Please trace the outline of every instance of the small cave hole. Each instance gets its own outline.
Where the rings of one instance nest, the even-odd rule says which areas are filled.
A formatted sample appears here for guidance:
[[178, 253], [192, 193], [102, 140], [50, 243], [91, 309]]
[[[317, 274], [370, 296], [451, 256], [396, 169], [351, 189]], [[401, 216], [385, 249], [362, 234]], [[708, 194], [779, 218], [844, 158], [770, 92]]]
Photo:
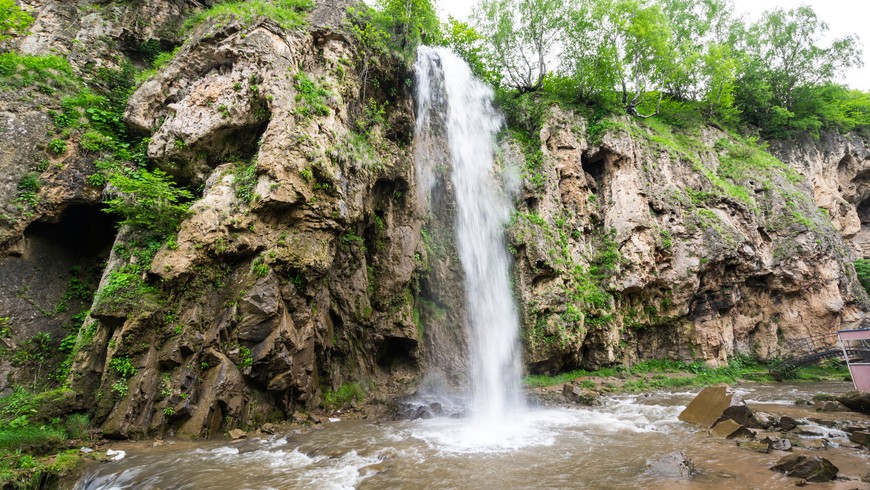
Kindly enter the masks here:
[[590, 157], [586, 152], [581, 155], [581, 165], [584, 172], [590, 176], [600, 186], [605, 174], [605, 160], [603, 156], [599, 154], [594, 155]]
[[49, 244], [54, 247], [62, 250], [71, 258], [94, 258], [107, 254], [113, 244], [116, 234], [116, 220], [96, 206], [88, 205], [70, 205], [60, 216], [56, 221], [37, 221], [28, 226], [24, 233], [25, 239], [29, 242], [36, 241]]
[[382, 368], [386, 370], [391, 370], [399, 368], [416, 368], [418, 363], [415, 354], [418, 344], [417, 340], [400, 337], [385, 337], [378, 349], [376, 356], [377, 364]]
[[860, 203], [857, 207], [857, 213], [861, 223], [866, 224], [870, 223], [870, 199], [866, 199]]

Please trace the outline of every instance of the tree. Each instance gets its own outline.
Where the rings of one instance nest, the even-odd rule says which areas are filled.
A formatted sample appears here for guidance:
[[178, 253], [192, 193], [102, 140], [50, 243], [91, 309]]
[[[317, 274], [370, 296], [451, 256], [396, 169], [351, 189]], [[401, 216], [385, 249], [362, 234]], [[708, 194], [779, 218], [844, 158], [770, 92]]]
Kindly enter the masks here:
[[23, 34], [28, 27], [34, 22], [34, 18], [28, 13], [24, 11], [16, 4], [14, 0], [0, 0], [0, 42], [4, 41], [15, 34]]
[[483, 37], [476, 29], [465, 22], [459, 21], [450, 16], [447, 21], [442, 27], [442, 35], [441, 44], [451, 49], [469, 65], [475, 75], [491, 84], [497, 84], [499, 80], [499, 74], [492, 71], [487, 64]]
[[476, 8], [473, 14], [473, 18], [480, 33], [487, 42], [487, 60], [494, 70], [500, 73], [505, 84], [523, 93], [535, 91], [542, 87], [543, 81], [548, 72], [548, 64], [556, 49], [564, 26], [567, 12], [564, 0], [483, 0]]
[[838, 70], [861, 65], [859, 42], [854, 35], [836, 39], [826, 49], [818, 44], [829, 26], [818, 18], [813, 10], [806, 5], [786, 11], [781, 9], [766, 12], [760, 21], [749, 28], [747, 40], [748, 52], [760, 62], [754, 68], [764, 70], [775, 102], [789, 111], [793, 109], [795, 89], [802, 86], [821, 84], [830, 81]]
[[413, 54], [418, 46], [432, 39], [438, 39], [440, 35], [440, 23], [434, 6], [430, 0], [379, 0], [378, 4], [383, 18], [387, 20], [389, 27], [387, 28], [392, 34], [395, 46], [399, 47], [402, 52]]
[[[655, 5], [647, 5], [637, 0], [622, 0], [617, 2], [615, 12], [611, 15], [620, 16], [615, 21], [619, 40], [624, 47], [622, 62], [622, 100], [628, 114], [644, 118], [658, 113], [658, 105], [654, 114], [643, 115], [638, 112], [637, 107], [644, 102], [647, 90], [658, 88], [660, 103], [668, 73], [667, 64], [671, 58], [672, 52], [670, 27], [660, 8]], [[628, 89], [634, 93], [630, 95]]]
[[672, 46], [671, 57], [668, 61], [666, 87], [668, 94], [676, 99], [685, 100], [698, 99], [708, 88], [704, 75], [709, 76], [709, 69], [714, 67], [708, 67], [708, 73], [703, 73], [706, 64], [712, 60], [721, 61], [726, 51], [723, 43], [730, 29], [730, 12], [734, 7], [728, 0], [661, 0], [661, 8], [670, 28], [672, 36]]

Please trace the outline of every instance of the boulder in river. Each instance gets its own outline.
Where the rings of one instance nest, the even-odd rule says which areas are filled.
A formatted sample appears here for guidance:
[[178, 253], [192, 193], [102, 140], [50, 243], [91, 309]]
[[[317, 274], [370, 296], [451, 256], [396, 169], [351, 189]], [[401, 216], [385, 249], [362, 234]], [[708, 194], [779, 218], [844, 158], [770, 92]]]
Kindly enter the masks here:
[[870, 447], [870, 430], [860, 430], [858, 431], [854, 431], [849, 434], [849, 440], [856, 443], [860, 444], [864, 446]]
[[771, 433], [767, 433], [762, 439], [759, 435], [760, 441], [768, 445], [769, 450], [785, 451], [789, 451], [793, 448], [790, 440], [777, 434]]
[[793, 454], [784, 457], [777, 462], [771, 469], [782, 473], [790, 477], [794, 477], [803, 479], [809, 482], [826, 482], [831, 480], [836, 477], [839, 469], [828, 460], [817, 456], [808, 456], [801, 454]]
[[591, 406], [596, 406], [601, 404], [599, 399], [597, 393], [583, 388], [570, 383], [563, 384], [563, 396], [565, 397], [566, 401]]
[[239, 429], [233, 429], [227, 432], [230, 438], [234, 440], [241, 439], [247, 437], [247, 433], [243, 430]]
[[785, 431], [789, 431], [797, 427], [798, 425], [797, 421], [794, 418], [786, 416], [782, 416], [779, 421], [778, 424], [781, 429]]
[[870, 392], [851, 391], [837, 397], [837, 401], [838, 401], [848, 408], [853, 411], [870, 415]]
[[646, 473], [649, 474], [674, 479], [692, 479], [697, 472], [692, 462], [683, 451], [675, 451], [667, 455], [651, 462], [647, 463]]
[[706, 428], [712, 428], [720, 418], [724, 410], [731, 406], [734, 394], [727, 391], [727, 386], [721, 385], [704, 388], [677, 417], [683, 421], [694, 423]]
[[754, 434], [748, 428], [762, 428], [762, 424], [758, 422], [752, 412], [739, 395], [729, 391], [727, 386], [723, 385], [704, 388], [679, 415], [680, 420], [693, 423], [712, 430], [714, 434], [728, 438], [741, 437], [754, 438]]
[[823, 412], [841, 412], [850, 411], [850, 409], [838, 401], [823, 401], [816, 404], [816, 411]]
[[741, 424], [730, 419], [726, 419], [719, 422], [711, 429], [714, 434], [723, 438], [732, 439], [738, 437], [751, 439], [754, 438], [754, 433]]

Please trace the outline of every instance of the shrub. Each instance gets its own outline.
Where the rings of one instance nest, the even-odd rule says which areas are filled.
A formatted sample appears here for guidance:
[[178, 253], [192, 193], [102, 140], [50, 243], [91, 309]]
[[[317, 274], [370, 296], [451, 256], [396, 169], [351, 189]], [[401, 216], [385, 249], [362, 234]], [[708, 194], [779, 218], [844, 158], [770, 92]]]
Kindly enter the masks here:
[[131, 361], [129, 357], [116, 357], [111, 360], [109, 364], [110, 368], [114, 369], [118, 375], [126, 379], [136, 374], [137, 370], [135, 366], [133, 366]]
[[19, 191], [24, 192], [37, 192], [41, 186], [40, 180], [36, 174], [32, 173], [28, 173], [21, 177], [17, 187]]
[[297, 103], [295, 110], [296, 114], [303, 117], [308, 117], [314, 115], [321, 116], [325, 116], [329, 114], [329, 108], [326, 104], [326, 100], [331, 94], [330, 92], [309, 78], [305, 72], [295, 74], [294, 79], [297, 92], [295, 99]]
[[189, 201], [193, 196], [189, 191], [176, 186], [170, 176], [158, 169], [151, 172], [144, 169], [133, 171], [118, 171], [111, 174], [108, 179], [114, 190], [114, 196], [106, 200], [107, 211], [122, 216], [121, 224], [128, 224], [142, 228], [164, 233], [172, 233], [188, 213]]
[[60, 155], [66, 152], [66, 143], [64, 140], [56, 138], [49, 142], [48, 147], [50, 152], [56, 155]]
[[354, 401], [359, 402], [363, 401], [365, 394], [361, 386], [357, 383], [344, 383], [337, 391], [327, 390], [325, 394], [323, 403], [324, 407], [332, 409], [338, 409]]

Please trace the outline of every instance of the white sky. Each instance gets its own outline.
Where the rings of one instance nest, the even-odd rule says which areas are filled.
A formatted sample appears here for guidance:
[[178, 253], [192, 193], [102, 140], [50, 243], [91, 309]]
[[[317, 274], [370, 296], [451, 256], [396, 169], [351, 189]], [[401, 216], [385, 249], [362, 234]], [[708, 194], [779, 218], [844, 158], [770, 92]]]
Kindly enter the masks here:
[[[733, 0], [738, 14], [745, 13], [748, 20], [756, 21], [764, 11], [778, 7], [793, 8], [804, 4], [813, 7], [819, 18], [829, 25], [828, 35], [833, 38], [856, 34], [860, 37], [864, 48], [863, 52], [864, 68], [854, 68], [845, 73], [837, 82], [843, 82], [852, 87], [870, 91], [870, 1], [865, 0]], [[476, 0], [436, 0], [439, 11], [445, 19], [448, 14], [460, 20], [466, 20]]]

